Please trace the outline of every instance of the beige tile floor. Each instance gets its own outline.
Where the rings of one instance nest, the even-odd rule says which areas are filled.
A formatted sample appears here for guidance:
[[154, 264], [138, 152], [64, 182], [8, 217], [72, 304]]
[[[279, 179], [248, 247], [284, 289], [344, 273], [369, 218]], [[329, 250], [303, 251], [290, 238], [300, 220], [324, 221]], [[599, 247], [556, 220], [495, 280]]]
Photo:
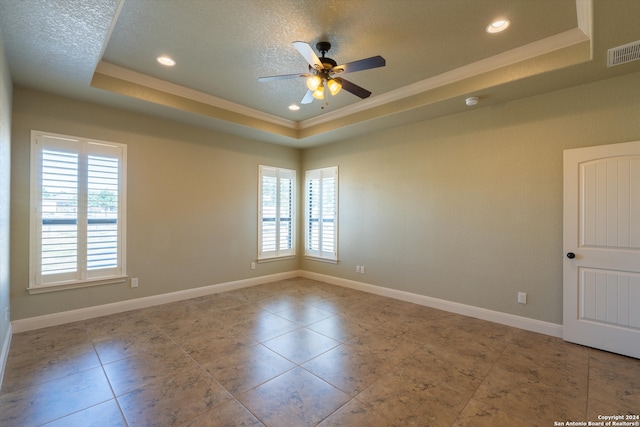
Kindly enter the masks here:
[[567, 343], [559, 339], [306, 279], [293, 279], [14, 335], [0, 395], [0, 426], [257, 426], [517, 426], [553, 426], [570, 421], [598, 421], [598, 415], [640, 414], [640, 361]]

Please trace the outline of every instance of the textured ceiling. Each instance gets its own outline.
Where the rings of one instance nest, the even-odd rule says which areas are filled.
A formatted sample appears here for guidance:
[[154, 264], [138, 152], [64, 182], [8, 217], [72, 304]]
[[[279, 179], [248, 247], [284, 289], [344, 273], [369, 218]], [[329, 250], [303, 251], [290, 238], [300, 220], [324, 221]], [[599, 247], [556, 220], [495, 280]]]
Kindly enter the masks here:
[[[306, 91], [304, 79], [259, 83], [259, 76], [307, 72], [307, 64], [291, 43], [298, 40], [309, 42], [314, 48], [317, 41], [329, 40], [333, 47], [327, 55], [342, 63], [381, 54], [388, 62], [386, 68], [364, 71], [345, 77], [378, 95], [476, 61], [577, 27], [575, 0], [557, 0], [551, 5], [555, 19], [547, 21], [549, 1], [514, 0], [502, 1], [435, 1], [413, 0], [387, 1], [356, 0], [344, 1], [252, 1], [243, 0], [192, 2], [162, 1], [137, 0], [126, 1], [105, 51], [103, 61], [176, 83], [275, 115], [294, 120], [308, 119], [321, 113], [321, 102], [306, 106], [294, 114], [286, 108], [292, 103], [299, 102]], [[507, 15], [516, 23], [507, 34], [491, 36], [485, 32], [486, 25], [497, 16]], [[346, 92], [330, 100], [329, 108], [334, 109], [357, 102], [358, 98]], [[155, 57], [167, 53], [179, 64], [170, 69], [157, 66]]]
[[[640, 39], [640, 32], [632, 16], [640, 16], [639, 0], [328, 0], [87, 0], [0, 0], [0, 26], [14, 83], [85, 100], [90, 100], [280, 144], [305, 147], [407, 122], [463, 111], [465, 96], [479, 96], [481, 101], [475, 108], [559, 88], [640, 70], [640, 61], [608, 69], [603, 62], [606, 49]], [[374, 93], [364, 101], [345, 91], [328, 99], [328, 104], [316, 100], [293, 113], [286, 107], [300, 101], [307, 90], [303, 79], [257, 82], [258, 77], [307, 71], [307, 64], [291, 43], [300, 40], [312, 44], [325, 39], [333, 44], [328, 55], [340, 64], [376, 55], [384, 56], [387, 66], [343, 76]], [[502, 34], [489, 35], [484, 28], [499, 16], [509, 18], [513, 25]], [[154, 59], [164, 53], [178, 61], [174, 68], [161, 67]]]

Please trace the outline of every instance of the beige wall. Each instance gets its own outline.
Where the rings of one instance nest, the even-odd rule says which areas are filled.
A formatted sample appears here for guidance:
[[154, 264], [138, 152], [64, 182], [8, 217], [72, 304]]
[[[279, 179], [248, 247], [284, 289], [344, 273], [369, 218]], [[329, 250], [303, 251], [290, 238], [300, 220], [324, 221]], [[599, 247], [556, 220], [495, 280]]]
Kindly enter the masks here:
[[[401, 127], [302, 151], [270, 145], [24, 89], [14, 90], [12, 165], [11, 282], [13, 320], [297, 269], [311, 271], [550, 322], [562, 323], [562, 151], [566, 148], [640, 140], [640, 76], [636, 74], [491, 107], [472, 109], [465, 113]], [[140, 289], [131, 289], [125, 284], [35, 295], [26, 293], [28, 265], [28, 177], [29, 131], [34, 129], [127, 143], [129, 154], [128, 217], [128, 269], [131, 277], [140, 277]], [[256, 253], [257, 166], [261, 163], [298, 169], [300, 178], [304, 169], [335, 165], [340, 166], [340, 198], [339, 265], [300, 260], [260, 264], [255, 272], [248, 269]], [[515, 303], [518, 290], [529, 293], [529, 305]], [[356, 274], [355, 265], [366, 265], [366, 275]]]
[[[16, 88], [14, 98], [12, 145], [11, 297], [13, 320], [232, 281], [298, 269], [298, 259], [261, 264], [253, 271], [248, 268], [257, 254], [257, 175], [259, 163], [297, 169], [300, 162], [300, 152], [293, 149], [234, 137], [146, 116], [99, 106], [26, 89]], [[123, 143], [128, 145], [128, 223], [127, 265], [129, 277], [139, 277], [140, 287], [132, 290], [127, 283], [32, 295], [26, 291], [28, 279], [28, 225], [30, 133], [32, 129]]]
[[[10, 294], [9, 290], [10, 276], [10, 252], [9, 248], [10, 230], [9, 210], [10, 200], [11, 144], [10, 140], [11, 132], [11, 124], [12, 84], [4, 51], [4, 43], [0, 34], [0, 354], [9, 330], [9, 322], [5, 319], [5, 314], [10, 305]], [[0, 360], [0, 367], [4, 362]], [[0, 371], [0, 383], [2, 376]]]
[[[339, 265], [304, 260], [302, 269], [559, 324], [562, 319], [562, 152], [568, 148], [640, 140], [640, 74], [628, 76], [530, 98], [493, 107], [474, 109], [464, 113], [398, 128], [307, 150], [303, 154], [303, 169], [339, 165], [340, 179]], [[529, 303], [521, 306], [515, 302], [518, 290], [529, 293]], [[355, 273], [355, 265], [365, 265], [366, 275]]]

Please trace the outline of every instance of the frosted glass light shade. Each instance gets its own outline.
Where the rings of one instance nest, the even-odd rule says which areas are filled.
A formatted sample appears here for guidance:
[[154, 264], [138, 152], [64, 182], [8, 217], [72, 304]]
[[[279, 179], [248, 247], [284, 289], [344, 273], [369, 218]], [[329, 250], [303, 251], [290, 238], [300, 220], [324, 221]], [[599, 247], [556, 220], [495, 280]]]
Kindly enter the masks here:
[[323, 86], [319, 86], [313, 93], [313, 97], [320, 100], [324, 99], [324, 88]]
[[321, 85], [322, 81], [320, 77], [316, 75], [313, 75], [308, 78], [306, 83], [309, 90], [316, 91], [320, 85]]
[[340, 92], [340, 91], [342, 87], [340, 83], [335, 80], [332, 79], [327, 82], [327, 86], [332, 96], [333, 96]]

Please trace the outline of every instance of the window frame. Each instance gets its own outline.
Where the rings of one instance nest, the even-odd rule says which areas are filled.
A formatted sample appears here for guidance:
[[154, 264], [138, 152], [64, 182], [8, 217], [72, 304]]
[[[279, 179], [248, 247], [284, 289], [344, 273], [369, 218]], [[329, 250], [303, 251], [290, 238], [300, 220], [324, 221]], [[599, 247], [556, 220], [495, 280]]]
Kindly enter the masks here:
[[[276, 260], [292, 258], [297, 255], [297, 187], [296, 170], [276, 167], [265, 165], [259, 165], [258, 176], [258, 235], [257, 258], [258, 262], [264, 262]], [[267, 251], [263, 250], [263, 246], [265, 235], [263, 227], [264, 222], [263, 217], [265, 206], [263, 185], [265, 176], [269, 176], [276, 179], [276, 196], [275, 215], [273, 219], [276, 223], [275, 236], [275, 249]], [[288, 239], [290, 243], [289, 247], [285, 248], [280, 248], [280, 239], [282, 235], [281, 225], [282, 189], [282, 180], [287, 179], [292, 183], [289, 192], [291, 197], [288, 202], [290, 210], [290, 235]]]
[[[338, 263], [338, 255], [339, 201], [339, 178], [338, 165], [305, 171], [305, 194], [304, 198], [305, 208], [304, 226], [305, 230], [304, 255], [309, 259], [333, 263]], [[324, 245], [325, 241], [324, 234], [325, 230], [323, 226], [318, 228], [318, 247], [311, 247], [313, 244], [311, 236], [313, 220], [324, 223], [323, 211], [325, 212], [324, 206], [331, 202], [333, 205], [332, 215], [333, 219], [333, 231], [332, 236], [333, 246], [330, 251], [325, 250]], [[312, 207], [312, 194], [310, 188], [311, 180], [318, 180], [320, 184], [320, 188], [317, 192], [320, 196], [319, 204], [317, 208], [319, 215], [312, 217], [314, 214]], [[323, 198], [324, 193], [323, 190], [327, 178], [333, 178], [334, 182], [333, 201], [328, 201]]]
[[[123, 282], [127, 280], [126, 263], [126, 197], [127, 145], [93, 139], [31, 130], [30, 191], [29, 280], [27, 290], [31, 293], [38, 293]], [[75, 193], [77, 200], [77, 212], [75, 222], [77, 226], [75, 242], [77, 252], [76, 271], [46, 275], [42, 275], [43, 190], [44, 150], [57, 151], [77, 155], [77, 185]], [[91, 190], [89, 165], [92, 159], [103, 157], [118, 159], [117, 181], [116, 242], [116, 265], [105, 268], [91, 267], [89, 258], [91, 231], [90, 224], [91, 216], [88, 199]]]

